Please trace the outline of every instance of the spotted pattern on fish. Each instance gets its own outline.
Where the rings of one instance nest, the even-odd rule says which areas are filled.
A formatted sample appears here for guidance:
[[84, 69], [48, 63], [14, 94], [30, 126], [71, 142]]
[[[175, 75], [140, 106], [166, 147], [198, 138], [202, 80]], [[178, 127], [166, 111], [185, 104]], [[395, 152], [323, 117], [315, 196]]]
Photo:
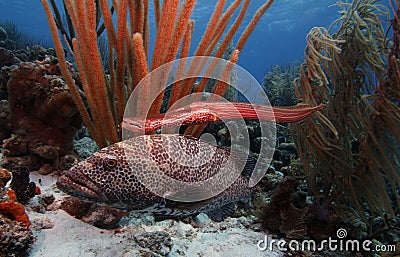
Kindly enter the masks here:
[[[59, 178], [57, 184], [59, 188], [74, 196], [86, 198], [120, 208], [158, 215], [174, 216], [195, 214], [201, 212], [211, 212], [223, 206], [228, 206], [232, 203], [239, 201], [248, 201], [252, 191], [248, 184], [249, 174], [254, 166], [252, 162], [248, 163], [245, 168], [246, 172], [241, 173], [234, 162], [228, 162], [229, 157], [232, 153], [227, 149], [220, 148], [203, 141], [181, 135], [166, 135], [147, 135], [135, 137], [115, 144], [103, 149], [77, 164]], [[168, 200], [153, 193], [144, 185], [149, 182], [156, 187], [171, 187], [165, 189], [174, 192], [180, 188], [173, 188], [169, 184], [165, 184], [161, 176], [157, 177], [159, 171], [171, 178], [186, 182], [198, 182], [213, 178], [218, 184], [228, 179], [235, 182], [224, 191], [215, 196], [205, 200], [194, 202], [179, 202]], [[228, 173], [221, 173], [222, 169], [227, 169]], [[146, 182], [143, 185], [143, 178]]]

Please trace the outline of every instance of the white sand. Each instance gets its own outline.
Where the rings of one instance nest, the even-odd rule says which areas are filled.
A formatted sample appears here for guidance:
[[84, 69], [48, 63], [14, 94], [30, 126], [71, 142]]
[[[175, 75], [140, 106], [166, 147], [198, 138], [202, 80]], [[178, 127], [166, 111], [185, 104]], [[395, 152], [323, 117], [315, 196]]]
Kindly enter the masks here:
[[[98, 257], [139, 256], [152, 251], [145, 249], [141, 249], [134, 240], [134, 235], [146, 232], [164, 231], [170, 234], [173, 245], [171, 252], [166, 256], [210, 256], [214, 257], [223, 256], [284, 256], [279, 251], [260, 251], [257, 247], [258, 240], [264, 239], [264, 234], [247, 229], [236, 219], [229, 218], [220, 223], [212, 222], [203, 228], [193, 228], [190, 224], [168, 220], [157, 222], [153, 225], [136, 224], [126, 226], [117, 231], [100, 229], [72, 217], [61, 209], [55, 211], [47, 211], [43, 214], [31, 211], [28, 213], [33, 224], [36, 241], [33, 245], [30, 256], [39, 257], [55, 257], [94, 256]], [[50, 192], [59, 200], [65, 195], [54, 186], [56, 178], [51, 176], [43, 176], [33, 173], [30, 180], [38, 184], [38, 179], [41, 178], [41, 188], [43, 193]], [[44, 230], [43, 227], [51, 227]]]

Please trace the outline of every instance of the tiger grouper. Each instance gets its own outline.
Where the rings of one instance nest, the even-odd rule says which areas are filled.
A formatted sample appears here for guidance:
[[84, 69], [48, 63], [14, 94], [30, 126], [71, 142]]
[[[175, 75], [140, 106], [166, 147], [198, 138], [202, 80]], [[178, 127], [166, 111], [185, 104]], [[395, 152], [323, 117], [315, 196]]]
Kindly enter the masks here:
[[[58, 179], [57, 186], [62, 190], [72, 195], [117, 208], [164, 217], [193, 215], [202, 212], [206, 213], [213, 221], [221, 221], [231, 213], [235, 203], [240, 201], [248, 204], [253, 190], [249, 186], [249, 180], [255, 165], [255, 161], [243, 154], [238, 154], [236, 151], [218, 147], [202, 140], [182, 135], [170, 134], [154, 134], [135, 137], [117, 143], [103, 149], [75, 165]], [[223, 191], [207, 199], [196, 201], [181, 201], [169, 200], [149, 189], [149, 186], [172, 194], [179, 194], [179, 189], [168, 183], [162, 183], [165, 175], [177, 181], [195, 183], [214, 178], [217, 185], [225, 185], [226, 180], [231, 180]], [[191, 193], [195, 195], [202, 193], [195, 190]], [[212, 187], [205, 191], [213, 191]], [[204, 162], [203, 157], [209, 159]], [[233, 161], [228, 161], [230, 156]], [[171, 148], [173, 153], [171, 157]]]

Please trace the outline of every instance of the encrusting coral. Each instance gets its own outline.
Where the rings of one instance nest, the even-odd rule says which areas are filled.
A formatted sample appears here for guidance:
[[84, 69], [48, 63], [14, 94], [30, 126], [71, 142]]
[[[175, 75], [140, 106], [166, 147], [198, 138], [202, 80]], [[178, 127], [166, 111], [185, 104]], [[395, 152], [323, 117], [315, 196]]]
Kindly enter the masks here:
[[[29, 247], [33, 242], [34, 238], [31, 230], [30, 229], [31, 223], [28, 216], [25, 211], [25, 206], [17, 201], [17, 195], [13, 189], [9, 190], [5, 187], [12, 177], [12, 174], [6, 169], [0, 167], [0, 256], [24, 256]], [[29, 183], [29, 170], [27, 176]]]
[[101, 228], [108, 229], [114, 229], [119, 227], [119, 222], [121, 218], [129, 215], [129, 213], [112, 207], [106, 206], [97, 206], [92, 202], [85, 201], [74, 197], [66, 197], [61, 204], [61, 209], [62, 209], [74, 217], [94, 226]]
[[25, 207], [21, 203], [17, 202], [17, 196], [13, 190], [8, 190], [2, 186], [11, 178], [11, 174], [6, 169], [0, 168], [0, 240], [0, 256], [26, 256], [27, 251], [34, 240], [33, 234], [30, 228], [31, 224], [28, 216], [25, 211]]
[[7, 193], [8, 197], [8, 201], [0, 202], [0, 214], [9, 218], [10, 219], [18, 221], [24, 223], [26, 227], [30, 227], [31, 223], [28, 216], [25, 211], [25, 206], [20, 203], [17, 202], [17, 197], [14, 191], [12, 190], [8, 190]]

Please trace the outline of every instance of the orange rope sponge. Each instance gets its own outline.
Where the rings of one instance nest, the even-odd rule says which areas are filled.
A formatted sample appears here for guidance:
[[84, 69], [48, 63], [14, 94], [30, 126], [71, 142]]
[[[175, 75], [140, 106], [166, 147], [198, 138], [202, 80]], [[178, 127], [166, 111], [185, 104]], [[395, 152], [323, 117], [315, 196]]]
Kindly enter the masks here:
[[31, 224], [31, 223], [28, 216], [25, 211], [24, 205], [21, 204], [17, 202], [17, 199], [14, 191], [10, 189], [7, 193], [9, 197], [10, 200], [7, 202], [0, 202], [0, 214], [2, 214], [7, 217], [11, 218], [15, 220], [24, 223], [28, 228]]

